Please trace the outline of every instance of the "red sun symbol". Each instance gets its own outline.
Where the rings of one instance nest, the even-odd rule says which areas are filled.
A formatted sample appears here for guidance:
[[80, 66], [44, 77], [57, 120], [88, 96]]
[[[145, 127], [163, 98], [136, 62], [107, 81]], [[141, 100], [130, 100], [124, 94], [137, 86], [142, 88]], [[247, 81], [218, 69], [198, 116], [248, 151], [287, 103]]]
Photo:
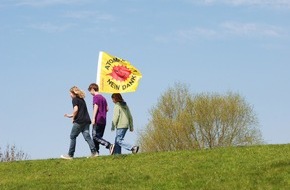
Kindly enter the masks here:
[[126, 81], [129, 77], [131, 73], [131, 71], [125, 66], [114, 66], [112, 70], [112, 73], [108, 74], [111, 76], [116, 80], [119, 81]]

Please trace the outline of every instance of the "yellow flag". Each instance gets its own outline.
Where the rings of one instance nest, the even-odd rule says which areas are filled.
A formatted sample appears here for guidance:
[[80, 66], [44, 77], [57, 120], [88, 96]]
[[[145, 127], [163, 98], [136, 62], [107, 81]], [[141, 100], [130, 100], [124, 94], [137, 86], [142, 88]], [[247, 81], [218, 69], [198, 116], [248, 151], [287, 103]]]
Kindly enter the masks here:
[[97, 81], [96, 81], [99, 86], [99, 92], [110, 93], [118, 93], [131, 92], [136, 91], [137, 87], [138, 87], [139, 81], [142, 77], [142, 75], [138, 69], [133, 66], [127, 61], [117, 57], [110, 55], [107, 53], [101, 51], [99, 54], [98, 66], [97, 75]]

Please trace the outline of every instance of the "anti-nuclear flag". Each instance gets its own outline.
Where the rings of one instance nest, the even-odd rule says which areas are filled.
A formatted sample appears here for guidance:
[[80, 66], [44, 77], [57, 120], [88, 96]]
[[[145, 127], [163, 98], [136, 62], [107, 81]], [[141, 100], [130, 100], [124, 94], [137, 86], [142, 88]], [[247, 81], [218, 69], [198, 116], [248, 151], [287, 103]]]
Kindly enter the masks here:
[[139, 81], [142, 77], [142, 75], [138, 69], [133, 66], [129, 62], [125, 60], [111, 55], [107, 53], [101, 51], [99, 54], [98, 65], [97, 76], [97, 80], [96, 82], [99, 86], [99, 92], [110, 93], [120, 93], [131, 92], [136, 91], [137, 87], [138, 87]]

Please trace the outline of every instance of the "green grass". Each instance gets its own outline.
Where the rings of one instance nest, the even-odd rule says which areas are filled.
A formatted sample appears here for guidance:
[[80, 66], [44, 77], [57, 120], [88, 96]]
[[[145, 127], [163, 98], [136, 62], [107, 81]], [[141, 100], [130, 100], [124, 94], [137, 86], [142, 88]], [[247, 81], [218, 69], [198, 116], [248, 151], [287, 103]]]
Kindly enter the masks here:
[[233, 189], [257, 190], [278, 189], [276, 190], [290, 189], [290, 145], [264, 145], [262, 146], [227, 148], [220, 148], [211, 150], [193, 151], [168, 152], [152, 153], [141, 153], [136, 155], [104, 156], [97, 158], [90, 159], [82, 158], [71, 160], [62, 160], [58, 159], [25, 161], [5, 163], [0, 163], [0, 189], [50, 189], [117, 189], [183, 189], [212, 189], [216, 190]]

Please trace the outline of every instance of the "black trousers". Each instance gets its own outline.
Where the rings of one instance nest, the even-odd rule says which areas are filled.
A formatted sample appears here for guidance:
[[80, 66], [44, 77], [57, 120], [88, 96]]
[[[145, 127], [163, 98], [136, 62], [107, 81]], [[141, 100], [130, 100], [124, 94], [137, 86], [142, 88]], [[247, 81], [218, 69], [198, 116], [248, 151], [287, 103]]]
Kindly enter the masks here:
[[108, 149], [109, 149], [109, 148], [111, 144], [111, 143], [107, 141], [104, 139], [103, 138], [104, 133], [105, 129], [105, 125], [101, 124], [95, 124], [94, 126], [93, 124], [92, 132], [92, 136], [97, 152], [99, 153], [100, 144], [104, 146]]

